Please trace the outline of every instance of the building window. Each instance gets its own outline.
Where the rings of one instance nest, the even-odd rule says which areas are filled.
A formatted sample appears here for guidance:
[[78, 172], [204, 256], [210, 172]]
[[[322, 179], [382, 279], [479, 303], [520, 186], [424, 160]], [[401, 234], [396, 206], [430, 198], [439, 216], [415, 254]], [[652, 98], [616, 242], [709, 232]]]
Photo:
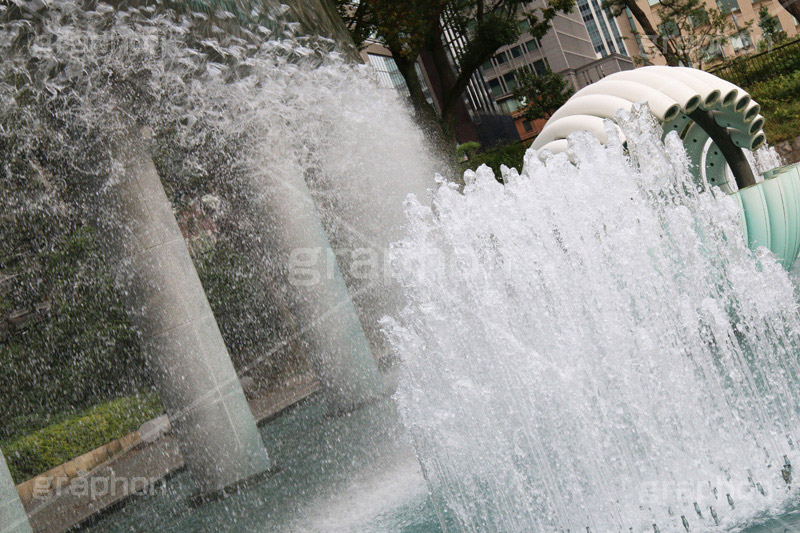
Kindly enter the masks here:
[[404, 78], [400, 73], [395, 61], [392, 57], [374, 54], [368, 54], [371, 66], [374, 68], [378, 75], [379, 84], [384, 87], [389, 88], [393, 88], [404, 93], [408, 93], [407, 85]]
[[507, 58], [505, 52], [501, 52], [495, 56], [495, 60], [496, 60], [498, 65], [500, 65], [504, 64], [507, 60]]
[[521, 46], [517, 45], [510, 49], [509, 51], [512, 57], [513, 58], [517, 58], [521, 57], [523, 53], [522, 50]]
[[723, 13], [728, 13], [735, 10], [739, 10], [739, 6], [737, 0], [717, 0], [717, 5], [719, 10]]
[[513, 113], [518, 110], [521, 106], [520, 102], [515, 98], [511, 97], [497, 102], [498, 108], [501, 112], [505, 114], [509, 114]]
[[523, 33], [527, 32], [530, 28], [530, 23], [528, 19], [524, 19], [520, 21], [519, 20], [518, 25], [519, 29], [521, 33]]
[[487, 61], [482, 65], [482, 67], [483, 71], [486, 72], [492, 69], [493, 69], [493, 64], [491, 60], [491, 59]]
[[545, 59], [541, 59], [533, 62], [533, 69], [536, 75], [540, 76], [546, 73], [549, 67]]
[[416, 73], [421, 85], [423, 93], [427, 103], [433, 106], [435, 105], [432, 95], [427, 84], [421, 67], [419, 62], [415, 62], [415, 69]]
[[508, 90], [508, 92], [512, 92], [517, 86], [517, 81], [514, 72], [509, 72], [503, 76], [504, 81]]
[[528, 52], [531, 53], [539, 49], [541, 47], [536, 39], [531, 39], [525, 43]]
[[689, 16], [689, 20], [690, 24], [694, 27], [702, 26], [708, 24], [709, 20], [708, 13], [705, 8], [701, 7], [693, 11]]
[[750, 49], [753, 45], [752, 40], [747, 30], [743, 30], [738, 33], [730, 38], [731, 45], [736, 52], [743, 49]]
[[703, 48], [703, 56], [706, 61], [710, 61], [718, 58], [723, 55], [723, 51], [721, 46], [716, 42], [715, 42]]
[[488, 86], [491, 93], [493, 97], [500, 97], [503, 93], [503, 89], [498, 78], [495, 78], [488, 81]]
[[679, 30], [677, 24], [672, 19], [658, 25], [658, 29], [659, 33], [663, 36], [670, 37], [675, 37], [679, 35]]
[[525, 132], [529, 132], [533, 131], [533, 126], [531, 122], [526, 120], [526, 121], [523, 122], [523, 127]]

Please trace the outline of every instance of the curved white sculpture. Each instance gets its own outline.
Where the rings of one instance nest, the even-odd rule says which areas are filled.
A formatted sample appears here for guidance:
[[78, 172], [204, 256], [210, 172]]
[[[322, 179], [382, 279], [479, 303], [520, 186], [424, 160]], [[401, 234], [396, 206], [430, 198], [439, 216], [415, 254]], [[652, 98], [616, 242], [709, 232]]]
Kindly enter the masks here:
[[[765, 174], [765, 180], [758, 182], [742, 150], [755, 150], [765, 144], [764, 117], [760, 115], [760, 107], [747, 92], [730, 83], [704, 71], [683, 67], [648, 66], [633, 70], [616, 73], [580, 90], [552, 115], [531, 146], [539, 156], [567, 151], [569, 144], [566, 137], [577, 131], [589, 131], [603, 143], [608, 142], [606, 120], [614, 123], [617, 110], [630, 108], [634, 102], [647, 102], [654, 117], [661, 122], [665, 134], [675, 130], [682, 140], [696, 177], [733, 195], [742, 208], [742, 224], [745, 236], [751, 247], [766, 246], [776, 253], [786, 268], [790, 268], [800, 251], [800, 165], [776, 169]], [[624, 143], [622, 132], [617, 131]]]
[[[665, 133], [674, 130], [681, 136], [696, 167], [708, 181], [727, 188], [726, 164], [730, 169], [740, 187], [754, 184], [756, 179], [739, 148], [755, 150], [766, 141], [763, 131], [764, 118], [759, 114], [760, 106], [744, 91], [732, 84], [704, 71], [683, 67], [649, 66], [613, 74], [578, 91], [567, 103], [554, 113], [531, 146], [540, 154], [561, 152], [567, 149], [566, 137], [576, 131], [590, 131], [603, 142], [607, 141], [605, 128], [601, 123], [606, 119], [613, 120], [617, 110], [630, 107], [635, 102], [647, 101], [652, 114], [663, 124]], [[719, 154], [724, 155], [720, 161], [716, 159]], [[728, 185], [728, 193], [734, 190]]]

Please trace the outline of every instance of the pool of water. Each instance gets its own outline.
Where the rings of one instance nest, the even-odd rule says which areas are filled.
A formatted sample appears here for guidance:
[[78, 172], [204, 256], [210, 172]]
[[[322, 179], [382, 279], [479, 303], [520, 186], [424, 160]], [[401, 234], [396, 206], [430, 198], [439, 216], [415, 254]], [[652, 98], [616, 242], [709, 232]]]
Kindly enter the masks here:
[[[211, 531], [347, 532], [439, 532], [458, 528], [448, 517], [437, 515], [413, 449], [398, 423], [393, 401], [387, 400], [335, 419], [327, 416], [324, 401], [313, 397], [261, 427], [262, 436], [275, 465], [272, 474], [229, 497], [199, 505], [192, 500], [193, 486], [187, 472], [179, 472], [150, 494], [133, 497], [120, 508], [98, 518], [79, 530], [90, 532], [168, 531], [182, 532]], [[749, 524], [731, 529], [751, 533], [800, 532], [800, 509], [793, 509], [772, 517], [763, 516]], [[671, 525], [661, 524], [659, 531], [683, 531], [680, 522]], [[704, 531], [696, 526], [691, 531]]]
[[339, 418], [327, 418], [324, 401], [312, 399], [287, 411], [280, 417], [261, 427], [263, 439], [274, 463], [274, 470], [271, 475], [229, 497], [200, 505], [192, 502], [193, 487], [187, 472], [181, 472], [167, 480], [162, 488], [131, 499], [122, 507], [85, 526], [82, 531], [110, 532], [149, 531], [285, 531], [421, 532], [442, 531], [413, 450], [397, 424], [393, 402], [386, 400]]

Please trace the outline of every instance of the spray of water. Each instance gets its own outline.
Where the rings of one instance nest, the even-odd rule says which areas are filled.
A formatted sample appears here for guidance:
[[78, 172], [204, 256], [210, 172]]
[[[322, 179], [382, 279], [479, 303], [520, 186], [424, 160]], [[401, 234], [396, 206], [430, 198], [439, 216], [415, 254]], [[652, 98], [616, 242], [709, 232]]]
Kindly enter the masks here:
[[504, 170], [505, 187], [485, 168], [466, 173], [463, 193], [442, 182], [430, 207], [408, 199], [409, 236], [393, 247], [393, 265], [410, 303], [400, 315], [383, 321], [404, 364], [405, 377], [396, 395], [442, 518], [467, 531], [654, 531], [698, 530], [738, 524], [784, 504], [793, 492], [790, 466], [798, 437], [797, 348], [800, 343], [800, 317], [792, 281], [766, 250], [750, 251], [744, 243], [734, 200], [693, 181], [680, 140], [670, 135], [662, 144], [659, 129], [642, 109], [619, 117], [628, 147], [612, 142], [606, 148], [587, 134], [574, 134], [570, 152], [539, 161], [529, 153], [523, 173]]
[[[282, 19], [286, 6], [268, 2], [251, 2], [252, 11], [237, 14], [209, 8], [207, 3], [180, 3], [115, 9], [107, 4], [64, 0], [25, 17], [1, 21], [0, 30], [0, 145], [5, 159], [0, 201], [11, 225], [31, 224], [30, 232], [46, 226], [63, 233], [83, 225], [124, 225], [125, 221], [106, 219], [101, 201], [113, 197], [115, 171], [109, 146], [134, 123], [152, 132], [151, 153], [174, 204], [182, 209], [200, 204], [215, 217], [219, 232], [234, 231], [232, 238], [270, 290], [252, 297], [268, 299], [268, 306], [256, 306], [248, 312], [270, 314], [270, 322], [287, 322], [280, 314], [291, 288], [291, 245], [273, 237], [281, 230], [270, 226], [271, 195], [293, 179], [305, 181], [338, 258], [315, 251], [315, 263], [302, 265], [325, 277], [337, 258], [376, 355], [385, 352], [376, 317], [397, 307], [392, 278], [385, 276], [383, 254], [390, 242], [401, 237], [403, 197], [411, 191], [423, 196], [439, 163], [428, 153], [427, 144], [396, 91], [379, 88], [366, 67], [347, 60], [328, 39], [301, 35], [299, 26]], [[267, 356], [288, 340], [279, 339], [262, 350]], [[41, 224], [54, 213], [64, 214], [56, 224]], [[239, 337], [236, 325], [224, 329]], [[293, 317], [301, 325], [310, 317]]]

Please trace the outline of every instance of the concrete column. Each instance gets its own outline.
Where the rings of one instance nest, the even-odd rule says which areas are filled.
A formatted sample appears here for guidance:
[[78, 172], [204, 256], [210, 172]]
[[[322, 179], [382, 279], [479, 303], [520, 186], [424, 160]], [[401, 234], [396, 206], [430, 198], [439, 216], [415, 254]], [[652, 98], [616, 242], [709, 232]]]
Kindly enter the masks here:
[[141, 132], [132, 128], [111, 146], [116, 166], [112, 179], [104, 191], [105, 220], [110, 223], [110, 239], [120, 262], [118, 278], [123, 284], [130, 316], [138, 332], [157, 388], [173, 427], [177, 433], [184, 458], [201, 494], [211, 493], [268, 469], [270, 462], [232, 363], [157, 172]]
[[288, 286], [288, 305], [298, 324], [300, 340], [306, 345], [313, 368], [321, 383], [323, 392], [330, 409], [335, 412], [346, 412], [381, 396], [384, 391], [383, 381], [350, 295], [341, 273], [320, 217], [303, 175], [299, 173], [288, 172], [280, 175], [254, 176], [249, 202], [254, 224], [270, 243], [270, 252], [284, 268], [285, 282]]
[[27, 533], [32, 531], [28, 521], [27, 515], [19, 498], [19, 496], [3, 455], [0, 450], [0, 532], [5, 533]]

